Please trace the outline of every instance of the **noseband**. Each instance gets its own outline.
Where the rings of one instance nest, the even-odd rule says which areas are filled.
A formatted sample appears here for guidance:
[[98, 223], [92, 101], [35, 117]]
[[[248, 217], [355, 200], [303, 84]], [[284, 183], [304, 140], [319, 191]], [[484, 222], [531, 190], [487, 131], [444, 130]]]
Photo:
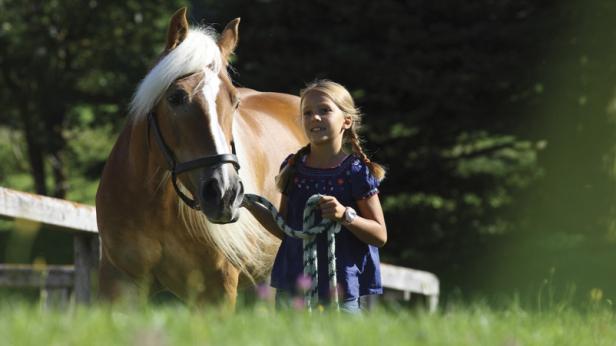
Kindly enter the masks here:
[[148, 113], [148, 128], [153, 128], [154, 137], [160, 149], [164, 156], [167, 163], [168, 169], [171, 173], [172, 177], [172, 182], [178, 196], [190, 207], [197, 210], [200, 210], [199, 202], [185, 195], [179, 188], [177, 182], [177, 176], [182, 173], [199, 168], [205, 168], [230, 163], [238, 170], [240, 169], [233, 142], [232, 143], [232, 150], [233, 154], [223, 154], [203, 157], [183, 163], [177, 163], [171, 150], [166, 144], [160, 131], [156, 118], [152, 112]]

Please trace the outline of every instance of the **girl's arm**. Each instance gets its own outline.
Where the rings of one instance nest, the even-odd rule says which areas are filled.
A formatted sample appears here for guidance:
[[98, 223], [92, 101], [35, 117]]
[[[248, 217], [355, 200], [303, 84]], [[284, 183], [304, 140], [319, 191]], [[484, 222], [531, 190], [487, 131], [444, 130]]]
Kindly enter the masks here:
[[[376, 194], [364, 199], [357, 200], [358, 211], [358, 215], [351, 223], [344, 226], [354, 234], [357, 238], [366, 243], [375, 246], [380, 247], [384, 246], [387, 241], [387, 232], [383, 214], [378, 194]], [[334, 196], [324, 196], [319, 203], [323, 217], [339, 222], [343, 219], [346, 208]]]
[[[258, 220], [265, 229], [278, 238], [282, 240], [284, 236], [284, 234], [279, 228], [273, 217], [267, 208], [259, 204], [249, 204], [247, 203], [243, 205], [246, 209], [250, 211], [253, 216]], [[286, 196], [282, 194], [282, 196], [279, 208], [279, 214], [286, 220]]]

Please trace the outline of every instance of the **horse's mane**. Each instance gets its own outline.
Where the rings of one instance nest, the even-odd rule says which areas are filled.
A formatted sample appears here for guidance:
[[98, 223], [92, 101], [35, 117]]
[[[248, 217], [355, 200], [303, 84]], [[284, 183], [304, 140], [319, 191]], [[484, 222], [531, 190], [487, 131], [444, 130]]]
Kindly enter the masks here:
[[194, 239], [211, 245], [228, 259], [232, 264], [253, 281], [262, 280], [269, 271], [274, 258], [275, 248], [278, 243], [264, 232], [261, 225], [244, 208], [240, 209], [241, 215], [238, 221], [229, 225], [220, 225], [211, 223], [203, 214], [190, 208], [184, 203], [178, 203], [180, 217]]
[[183, 76], [202, 71], [205, 72], [206, 77], [217, 76], [223, 67], [223, 63], [220, 50], [216, 42], [216, 32], [209, 28], [191, 28], [186, 37], [177, 47], [163, 56], [155, 66], [140, 83], [130, 103], [129, 112], [133, 117], [144, 117], [158, 102], [164, 91], [177, 79]]

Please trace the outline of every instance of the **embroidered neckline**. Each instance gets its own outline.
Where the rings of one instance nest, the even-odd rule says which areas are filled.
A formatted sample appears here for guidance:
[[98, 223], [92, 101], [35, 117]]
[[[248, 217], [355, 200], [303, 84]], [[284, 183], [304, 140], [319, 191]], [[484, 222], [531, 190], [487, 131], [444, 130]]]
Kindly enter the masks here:
[[310, 174], [325, 174], [329, 175], [335, 173], [337, 173], [347, 166], [349, 162], [352, 162], [355, 155], [350, 154], [340, 162], [337, 166], [329, 168], [316, 168], [305, 165], [305, 161], [308, 155], [304, 155], [297, 163], [298, 171]]

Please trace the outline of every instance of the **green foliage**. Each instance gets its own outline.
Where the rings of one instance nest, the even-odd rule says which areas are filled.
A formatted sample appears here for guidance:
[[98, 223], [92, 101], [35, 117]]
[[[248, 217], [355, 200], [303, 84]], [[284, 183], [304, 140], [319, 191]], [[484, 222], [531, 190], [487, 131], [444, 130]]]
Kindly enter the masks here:
[[81, 175], [93, 180], [99, 179], [102, 165], [107, 158], [113, 145], [113, 141], [116, 137], [116, 133], [110, 124], [94, 128], [82, 128], [69, 131], [66, 135], [70, 143], [68, 149], [71, 168], [79, 171]]
[[[136, 86], [163, 47], [169, 17], [184, 1], [167, 1], [163, 4], [146, 3], [138, 1], [74, 1], [70, 0], [38, 1], [0, 0], [0, 45], [4, 48], [0, 58], [0, 163], [0, 185], [19, 190], [53, 195], [92, 204], [102, 168], [124, 119], [126, 106]], [[53, 233], [41, 232], [28, 242], [26, 248], [15, 248], [16, 240], [21, 239], [18, 231], [14, 230], [0, 236], [0, 261], [30, 262], [34, 257], [43, 255], [49, 263], [66, 263], [72, 261], [72, 239]], [[15, 228], [13, 223], [3, 223], [0, 227], [3, 231]]]
[[342, 314], [328, 313], [310, 315], [299, 312], [276, 313], [264, 306], [232, 313], [217, 309], [194, 311], [179, 306], [109, 309], [102, 307], [86, 308], [82, 307], [72, 308], [68, 311], [46, 310], [40, 307], [5, 301], [0, 306], [0, 332], [7, 343], [17, 345], [61, 344], [66, 345], [153, 344], [189, 345], [196, 344], [229, 345], [382, 345], [384, 340], [391, 345], [583, 345], [610, 345], [616, 337], [615, 318], [613, 311], [606, 309], [591, 309], [587, 312], [577, 312], [569, 309], [548, 311], [540, 313], [528, 311], [514, 305], [502, 310], [493, 310], [481, 304], [466, 306], [452, 306], [447, 311], [431, 315], [423, 312], [377, 310], [358, 318]]
[[[34, 178], [33, 189], [40, 193], [48, 193], [48, 186], [52, 187], [55, 195], [62, 197], [64, 193], [66, 170], [64, 158], [68, 133], [81, 131], [83, 125], [105, 126], [117, 129], [121, 123], [122, 114], [134, 88], [164, 44], [166, 24], [170, 13], [179, 7], [181, 1], [169, 1], [162, 5], [131, 1], [77, 1], [67, 0], [45, 1], [9, 1], [0, 1], [0, 43], [4, 52], [0, 58], [0, 100], [5, 111], [0, 123], [23, 133], [28, 150], [27, 160]], [[53, 171], [53, 179], [50, 184], [45, 176]], [[99, 157], [99, 170], [104, 158]]]
[[27, 159], [25, 151], [25, 147], [23, 141], [23, 135], [19, 132], [13, 131], [7, 127], [0, 126], [0, 161], [3, 163], [0, 167], [0, 180], [6, 179], [10, 175], [14, 174], [17, 172], [23, 172], [27, 171]]

